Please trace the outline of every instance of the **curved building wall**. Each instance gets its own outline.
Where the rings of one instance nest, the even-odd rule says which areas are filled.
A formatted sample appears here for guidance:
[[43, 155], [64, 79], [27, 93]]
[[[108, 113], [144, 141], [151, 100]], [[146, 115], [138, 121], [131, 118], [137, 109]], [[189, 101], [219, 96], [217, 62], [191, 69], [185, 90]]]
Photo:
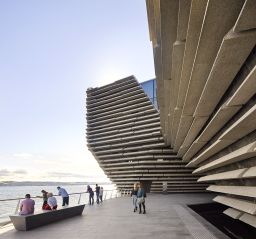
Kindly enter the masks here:
[[132, 76], [102, 87], [96, 88], [91, 88], [87, 90], [87, 137], [88, 147], [98, 162], [100, 166], [111, 180], [114, 183], [120, 188], [131, 188], [135, 182], [142, 181], [150, 185], [151, 192], [158, 192], [163, 191], [163, 184], [167, 192], [200, 192], [205, 191], [206, 183], [197, 183], [198, 176], [192, 175], [193, 168], [185, 168], [186, 163], [182, 162], [170, 148], [166, 147], [161, 133], [159, 113], [152, 103], [149, 95], [146, 95], [141, 86], [133, 76]]
[[220, 193], [214, 200], [231, 207], [223, 213], [256, 227], [256, 106], [256, 20], [256, 5], [254, 0], [210, 0], [206, 1], [194, 0], [147, 0], [147, 6], [150, 37], [153, 45], [155, 68], [157, 83], [157, 97], [160, 113], [162, 133], [165, 143], [187, 164], [187, 168], [196, 167], [192, 175], [200, 175], [199, 182], [211, 183], [207, 190]]

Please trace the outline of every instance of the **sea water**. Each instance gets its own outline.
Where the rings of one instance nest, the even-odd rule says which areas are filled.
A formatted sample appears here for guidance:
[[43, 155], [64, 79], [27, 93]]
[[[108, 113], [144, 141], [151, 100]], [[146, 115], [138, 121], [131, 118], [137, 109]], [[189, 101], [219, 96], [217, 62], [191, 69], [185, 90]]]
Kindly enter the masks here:
[[[19, 200], [16, 198], [24, 198], [25, 194], [29, 193], [33, 197], [39, 197], [32, 200], [35, 200], [35, 210], [37, 211], [41, 210], [42, 204], [42, 200], [41, 196], [42, 196], [41, 190], [43, 189], [48, 192], [51, 192], [56, 195], [58, 194], [57, 186], [29, 186], [0, 186], [0, 200], [5, 199], [15, 199], [17, 200], [0, 201], [0, 224], [8, 220], [10, 214], [14, 214]], [[87, 185], [66, 185], [62, 187], [65, 188], [69, 194], [73, 193], [77, 193], [86, 192], [87, 188]], [[115, 185], [107, 184], [105, 185], [98, 185], [103, 187], [104, 191], [103, 198], [109, 199], [111, 195], [111, 190], [115, 189]], [[74, 205], [78, 204], [79, 199], [80, 195], [78, 194], [76, 195], [70, 195], [70, 205]], [[80, 199], [80, 203], [88, 204], [88, 194], [82, 194]], [[62, 197], [57, 196], [58, 205], [61, 206], [62, 204]], [[95, 185], [89, 185], [94, 189], [95, 189]]]

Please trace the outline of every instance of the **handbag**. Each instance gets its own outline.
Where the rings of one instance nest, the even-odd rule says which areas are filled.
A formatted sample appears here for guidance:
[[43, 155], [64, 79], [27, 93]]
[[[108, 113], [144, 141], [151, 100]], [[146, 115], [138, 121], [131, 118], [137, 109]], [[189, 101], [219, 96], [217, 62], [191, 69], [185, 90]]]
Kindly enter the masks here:
[[139, 199], [138, 197], [137, 203], [140, 204], [145, 202], [145, 201], [144, 197], [140, 197]]

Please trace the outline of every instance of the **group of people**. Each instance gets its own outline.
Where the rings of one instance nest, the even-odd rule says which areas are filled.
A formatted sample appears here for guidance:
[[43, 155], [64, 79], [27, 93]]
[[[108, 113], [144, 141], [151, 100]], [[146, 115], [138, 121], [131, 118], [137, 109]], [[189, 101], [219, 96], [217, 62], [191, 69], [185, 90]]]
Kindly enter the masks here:
[[[42, 193], [43, 202], [42, 209], [45, 210], [56, 210], [58, 206], [56, 197], [53, 196], [53, 193], [43, 190], [41, 191]], [[20, 205], [20, 210], [19, 214], [22, 215], [34, 214], [35, 201], [32, 199], [31, 198], [30, 194], [26, 194], [25, 196], [25, 200], [22, 201]], [[63, 201], [62, 206], [69, 205], [69, 196], [66, 190], [65, 189], [58, 186], [57, 188], [58, 190], [58, 195], [61, 196]]]
[[[53, 193], [42, 190], [43, 198], [43, 202], [42, 209], [45, 210], [56, 210], [58, 205], [57, 204], [57, 200], [53, 195]], [[69, 204], [69, 195], [66, 190], [66, 189], [63, 188], [58, 186], [57, 188], [58, 192], [58, 195], [62, 197], [62, 206], [68, 206]]]
[[[133, 188], [131, 192], [131, 196], [133, 201], [133, 205], [134, 211], [135, 213], [137, 211], [139, 206], [139, 212], [141, 215], [142, 211], [142, 207], [143, 209], [143, 214], [145, 214], [146, 213], [145, 202], [146, 193], [142, 183], [135, 183]], [[58, 206], [56, 197], [53, 196], [53, 193], [42, 190], [42, 194], [43, 202], [42, 209], [45, 210], [56, 210]], [[19, 214], [24, 215], [33, 214], [34, 212], [35, 201], [31, 198], [30, 194], [26, 194], [25, 196], [25, 200], [22, 201], [20, 205], [20, 210]], [[96, 193], [96, 203], [98, 204], [103, 201], [103, 187], [100, 187], [97, 183], [94, 191], [90, 186], [89, 184], [87, 187], [87, 193], [89, 193], [89, 204], [92, 205], [94, 204], [94, 192]], [[65, 189], [61, 187], [57, 187], [58, 191], [58, 195], [62, 197], [62, 206], [68, 206], [69, 204], [69, 195]]]
[[[96, 202], [98, 205], [101, 201], [102, 204], [103, 200], [103, 187], [100, 187], [97, 183], [95, 188], [96, 198]], [[92, 188], [88, 185], [87, 188], [87, 193], [89, 193], [89, 204], [92, 205], [94, 204], [94, 192]]]
[[[58, 206], [56, 197], [53, 196], [53, 193], [42, 190], [41, 192], [43, 201], [42, 210], [56, 210]], [[19, 214], [22, 215], [34, 214], [35, 201], [31, 198], [30, 194], [25, 194], [25, 199], [21, 202], [20, 206], [20, 210]], [[69, 204], [69, 195], [65, 189], [61, 187], [57, 186], [58, 194], [58, 195], [62, 197], [62, 206], [68, 206]], [[103, 187], [99, 187], [97, 183], [95, 189], [96, 196], [96, 200], [97, 204], [98, 204], [103, 201]], [[92, 188], [88, 185], [87, 187], [87, 191], [89, 194], [89, 204], [92, 205], [94, 204], [94, 192]]]
[[139, 214], [141, 214], [142, 212], [142, 208], [143, 206], [143, 214], [145, 214], [146, 213], [145, 202], [146, 193], [142, 183], [135, 183], [133, 188], [131, 192], [131, 195], [133, 203], [134, 212], [136, 212], [139, 205]]

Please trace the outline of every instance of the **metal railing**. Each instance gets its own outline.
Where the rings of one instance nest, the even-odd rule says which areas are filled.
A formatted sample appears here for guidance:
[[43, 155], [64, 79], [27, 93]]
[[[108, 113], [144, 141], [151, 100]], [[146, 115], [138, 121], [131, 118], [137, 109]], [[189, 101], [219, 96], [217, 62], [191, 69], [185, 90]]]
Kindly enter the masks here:
[[[130, 190], [124, 189], [121, 190], [115, 189], [111, 190], [104, 190], [103, 195], [102, 197], [103, 201], [114, 198], [126, 196], [130, 195]], [[76, 193], [70, 193], [69, 195], [70, 197], [74, 196], [78, 196], [77, 201], [74, 199], [75, 200], [70, 200], [70, 204], [81, 204], [81, 202], [83, 198], [84, 195], [85, 197], [88, 193], [88, 201], [84, 201], [83, 205], [84, 204], [89, 204], [89, 193], [87, 192], [80, 192]], [[25, 199], [23, 198], [11, 198], [9, 199], [0, 199], [0, 203], [2, 202], [6, 202], [17, 201], [17, 204], [14, 211], [14, 215], [18, 213], [21, 201]], [[32, 199], [36, 199], [37, 200], [42, 199], [42, 196], [31, 196]], [[60, 197], [62, 196], [56, 195], [52, 195], [56, 197]], [[9, 213], [10, 216], [13, 213]], [[9, 218], [7, 216], [6, 219], [8, 219]], [[1, 217], [1, 213], [0, 215]], [[10, 220], [6, 220], [8, 221]], [[1, 221], [0, 223], [1, 225]]]

